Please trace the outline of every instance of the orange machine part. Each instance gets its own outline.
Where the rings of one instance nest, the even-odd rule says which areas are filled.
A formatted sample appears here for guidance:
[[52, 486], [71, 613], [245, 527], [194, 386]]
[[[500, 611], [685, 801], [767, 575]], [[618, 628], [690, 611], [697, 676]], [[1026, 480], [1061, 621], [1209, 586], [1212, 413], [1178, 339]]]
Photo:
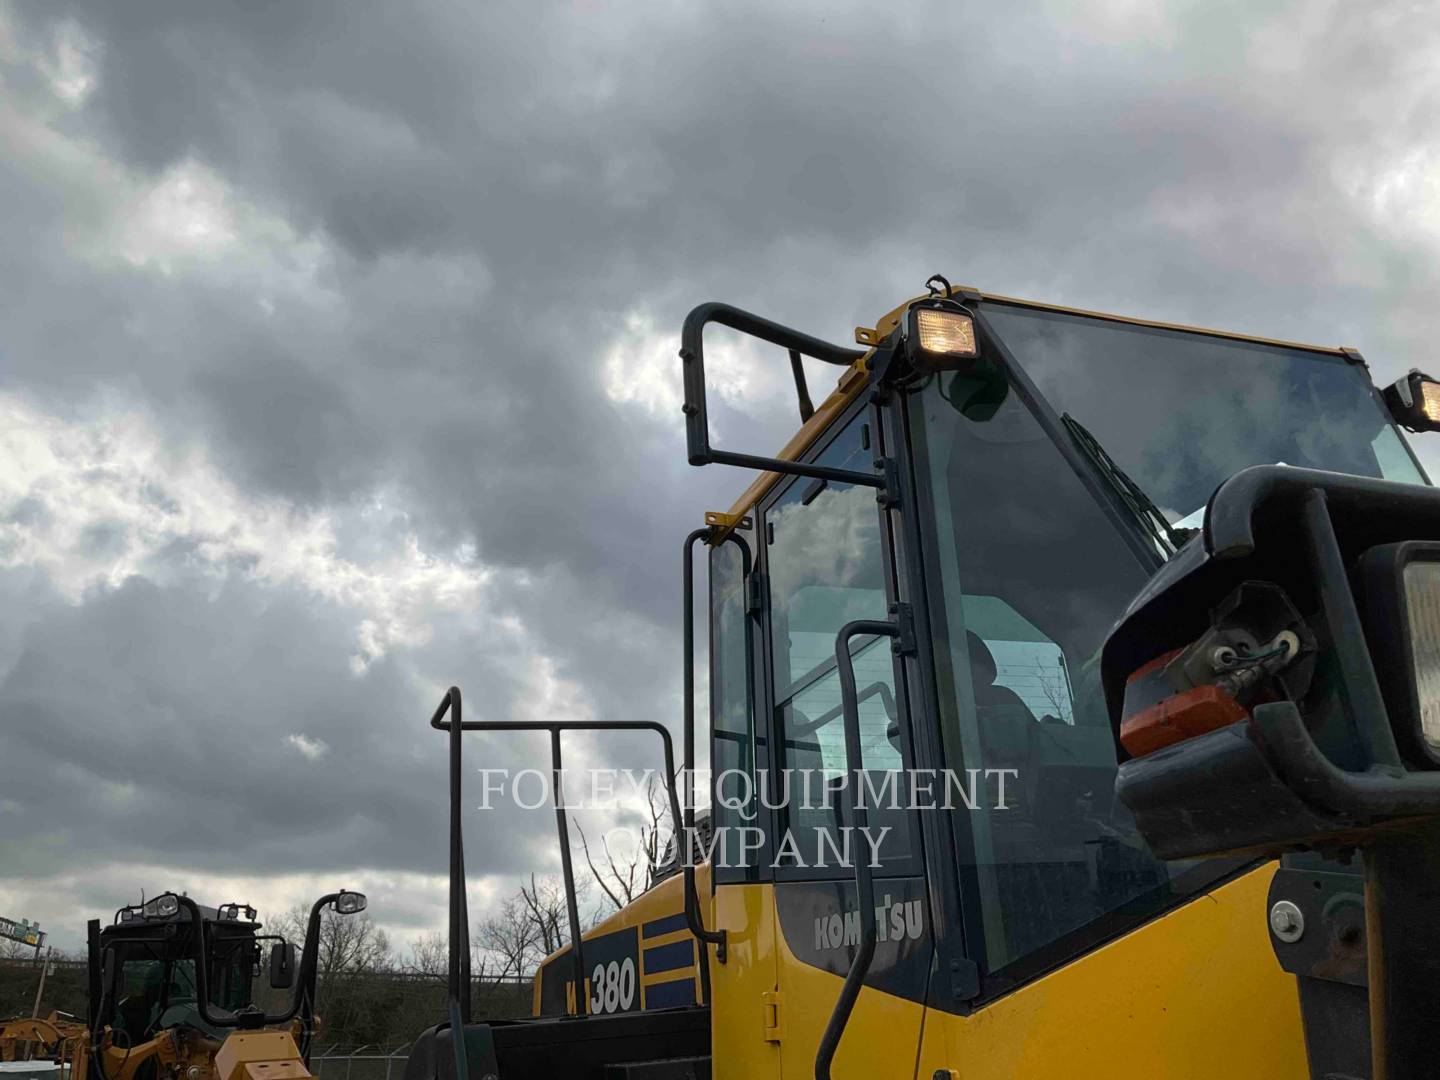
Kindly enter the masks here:
[[1204, 685], [1178, 693], [1125, 719], [1121, 725], [1120, 742], [1133, 757], [1145, 756], [1162, 748], [1231, 724], [1246, 717], [1248, 712], [1232, 697], [1214, 685]]

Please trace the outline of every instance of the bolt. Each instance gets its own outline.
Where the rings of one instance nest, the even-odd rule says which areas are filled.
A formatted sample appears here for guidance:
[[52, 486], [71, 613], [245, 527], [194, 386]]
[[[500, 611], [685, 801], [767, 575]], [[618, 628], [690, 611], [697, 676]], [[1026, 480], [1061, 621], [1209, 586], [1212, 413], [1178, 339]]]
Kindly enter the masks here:
[[1303, 914], [1298, 906], [1289, 900], [1280, 900], [1273, 905], [1269, 914], [1269, 922], [1271, 930], [1275, 937], [1285, 943], [1295, 943], [1304, 935], [1305, 923]]

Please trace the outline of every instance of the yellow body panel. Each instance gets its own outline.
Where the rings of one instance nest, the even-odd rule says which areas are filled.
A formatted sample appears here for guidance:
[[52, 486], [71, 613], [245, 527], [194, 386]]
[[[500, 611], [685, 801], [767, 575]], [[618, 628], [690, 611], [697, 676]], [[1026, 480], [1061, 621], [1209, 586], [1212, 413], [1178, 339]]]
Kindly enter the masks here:
[[[958, 1080], [1025, 1080], [1030, 1077], [1063, 1076], [1070, 1080], [1211, 1080], [1222, 1047], [1225, 1080], [1303, 1080], [1308, 1074], [1295, 979], [1280, 968], [1269, 942], [1264, 916], [1267, 891], [1276, 867], [1271, 863], [1244, 874], [964, 1016], [926, 1009], [921, 1003], [870, 988], [861, 991], [832, 1070], [835, 1080], [914, 1077], [925, 1080], [946, 1069]], [[711, 961], [713, 1074], [717, 1080], [775, 1080], [811, 1077], [815, 1053], [843, 980], [798, 959], [779, 932], [773, 884], [723, 885], [711, 897], [708, 866], [697, 871], [705, 923], [728, 931], [728, 963]], [[673, 915], [683, 909], [682, 881], [678, 876], [666, 880], [586, 934], [586, 939]], [[647, 945], [685, 939], [685, 930], [646, 938]], [[263, 1080], [245, 1075], [228, 1076], [217, 1058], [216, 1080]]]
[[[960, 1080], [1021, 1080], [1060, 1075], [1069, 1080], [1208, 1080], [1217, 1074], [1217, 1051], [1222, 1045], [1225, 1080], [1302, 1080], [1308, 1075], [1295, 981], [1276, 962], [1265, 928], [1265, 899], [1275, 864], [1269, 864], [1224, 885], [964, 1017], [922, 1008], [922, 1004], [868, 988], [860, 995], [836, 1057], [833, 1075], [839, 1080], [879, 1077], [929, 1077], [947, 1068]], [[811, 1076], [815, 1051], [843, 980], [799, 961], [780, 938], [777, 948], [783, 1078]], [[767, 966], [761, 949], [743, 952], [745, 969], [715, 982], [714, 1038], [716, 1078], [775, 1076], [766, 1050], [755, 1056], [757, 1008]], [[774, 934], [774, 895], [771, 886], [721, 886], [718, 898], [723, 923], [739, 943], [749, 937], [758, 944]], [[754, 930], [740, 932], [740, 918]]]
[[[913, 1076], [926, 1011], [920, 1003], [866, 987], [859, 995], [834, 1062], [831, 1075], [837, 1080], [855, 1077], [909, 1077]], [[779, 983], [783, 998], [784, 1030], [782, 1078], [813, 1077], [816, 1051], [844, 979], [798, 960], [782, 935], [777, 935], [779, 951]]]
[[712, 961], [710, 971], [715, 1004], [712, 1013], [712, 1074], [715, 1080], [772, 1080], [781, 1076], [781, 1054], [786, 1034], [787, 1011], [783, 1001], [776, 998], [778, 958], [773, 886], [757, 885], [720, 885], [715, 896], [716, 925], [727, 931], [727, 962], [721, 965]]
[[269, 1030], [230, 1034], [215, 1056], [214, 1080], [301, 1080], [311, 1075], [302, 1063], [297, 1045], [289, 1032]]
[[[631, 927], [641, 929], [645, 924], [684, 912], [683, 876], [676, 874], [663, 880], [581, 935], [582, 942]], [[710, 869], [708, 863], [696, 868], [696, 889], [700, 899], [701, 916], [706, 926], [712, 925]], [[641, 956], [644, 949], [689, 939], [688, 931], [674, 931], [642, 939]], [[638, 980], [643, 988], [659, 981], [671, 981], [684, 974], [686, 969], [673, 969], [657, 976], [645, 973], [642, 962]], [[542, 975], [537, 972], [532, 993], [532, 1015], [542, 1015]], [[555, 963], [569, 964], [567, 947], [550, 954], [540, 965], [541, 972]], [[690, 967], [696, 982], [696, 1002], [702, 1001], [698, 967]], [[573, 1008], [573, 999], [567, 996], [567, 1007]], [[584, 983], [589, 994], [589, 976]]]
[[1304, 1080], [1308, 1075], [1295, 978], [1281, 969], [1270, 945], [1265, 919], [1267, 890], [1276, 868], [1273, 862], [1240, 877], [966, 1017], [930, 1014], [919, 1076], [950, 1067], [964, 1080], [985, 1080], [1062, 1075], [1071, 1080], [1207, 1080], [1221, 1074], [1228, 1080]]
[[[298, 1020], [287, 1030], [267, 1029], [249, 1032], [230, 1032], [222, 1042], [193, 1028], [180, 1027], [161, 1030], [155, 1037], [132, 1047], [116, 1046], [110, 1027], [105, 1029], [102, 1052], [107, 1080], [132, 1080], [140, 1074], [183, 1077], [187, 1080], [305, 1080], [311, 1076], [301, 1057], [294, 1037], [300, 1029]], [[84, 1032], [69, 1041], [74, 1045], [71, 1075], [80, 1078], [89, 1074], [90, 1041]]]
[[48, 1018], [30, 1018], [20, 1017], [0, 1022], [0, 1062], [27, 1060], [54, 1056], [67, 1058], [73, 1054], [73, 1047], [85, 1034], [84, 1026], [72, 1019], [64, 1019], [59, 1012], [52, 1012]]

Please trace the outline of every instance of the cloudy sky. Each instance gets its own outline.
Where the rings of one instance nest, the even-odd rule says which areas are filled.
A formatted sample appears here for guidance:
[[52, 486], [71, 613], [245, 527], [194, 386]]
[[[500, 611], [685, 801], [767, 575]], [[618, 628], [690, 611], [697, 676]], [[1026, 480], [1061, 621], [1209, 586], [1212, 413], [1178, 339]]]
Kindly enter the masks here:
[[[424, 722], [446, 684], [464, 687], [470, 716], [679, 717], [678, 542], [706, 510], [726, 507], [746, 476], [684, 466], [676, 353], [679, 321], [694, 302], [722, 298], [841, 341], [940, 272], [994, 291], [1363, 349], [1380, 379], [1440, 361], [1440, 15], [1426, 3], [1043, 3], [901, 5], [701, 3], [256, 2], [0, 0], [0, 914], [41, 919], [59, 945], [79, 945], [84, 919], [168, 887], [274, 909], [342, 884], [371, 892], [373, 912], [400, 944], [443, 922], [443, 742]], [[770, 448], [795, 424], [783, 360], [734, 344], [713, 360], [713, 422], [729, 443]], [[468, 859], [477, 907], [505, 893], [518, 873], [555, 866], [550, 814], [473, 815]], [[533, 762], [540, 745], [515, 738], [473, 746], [477, 766]]]

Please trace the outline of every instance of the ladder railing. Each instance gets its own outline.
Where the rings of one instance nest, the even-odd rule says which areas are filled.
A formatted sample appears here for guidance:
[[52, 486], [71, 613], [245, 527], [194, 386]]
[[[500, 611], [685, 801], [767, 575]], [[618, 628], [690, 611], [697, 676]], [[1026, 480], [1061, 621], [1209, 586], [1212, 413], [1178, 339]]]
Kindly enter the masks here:
[[[464, 721], [461, 690], [451, 686], [430, 719], [431, 728], [449, 733], [450, 761], [450, 889], [448, 986], [450, 1021], [456, 1053], [457, 1080], [466, 1078], [460, 1032], [471, 1017], [471, 975], [463, 842], [463, 731], [544, 731], [550, 734], [552, 784], [571, 946], [574, 984], [573, 1015], [585, 1015], [587, 1008], [583, 948], [572, 857], [562, 791], [563, 763], [560, 735], [565, 731], [652, 731], [661, 738], [665, 772], [665, 790], [680, 849], [686, 820], [681, 813], [676, 784], [673, 742], [669, 730], [659, 722], [638, 720], [516, 720]], [[693, 889], [693, 870], [687, 877], [687, 915], [690, 908], [688, 895]]]

